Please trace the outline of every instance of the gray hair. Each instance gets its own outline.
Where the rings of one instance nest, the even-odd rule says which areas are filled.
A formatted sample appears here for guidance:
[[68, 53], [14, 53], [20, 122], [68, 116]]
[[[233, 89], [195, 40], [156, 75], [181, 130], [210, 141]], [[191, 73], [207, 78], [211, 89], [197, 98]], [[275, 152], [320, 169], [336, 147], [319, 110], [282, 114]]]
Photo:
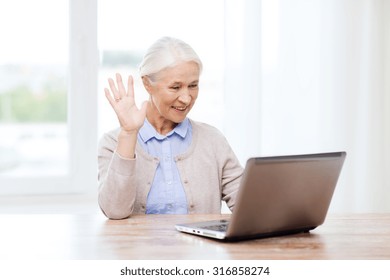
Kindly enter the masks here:
[[147, 51], [141, 63], [139, 69], [140, 77], [147, 76], [152, 80], [154, 80], [153, 74], [154, 75], [163, 70], [170, 67], [174, 67], [176, 65], [181, 62], [194, 62], [198, 65], [200, 73], [202, 70], [202, 63], [200, 59], [194, 50], [186, 43], [178, 39], [170, 37], [162, 37], [153, 44], [151, 46]]

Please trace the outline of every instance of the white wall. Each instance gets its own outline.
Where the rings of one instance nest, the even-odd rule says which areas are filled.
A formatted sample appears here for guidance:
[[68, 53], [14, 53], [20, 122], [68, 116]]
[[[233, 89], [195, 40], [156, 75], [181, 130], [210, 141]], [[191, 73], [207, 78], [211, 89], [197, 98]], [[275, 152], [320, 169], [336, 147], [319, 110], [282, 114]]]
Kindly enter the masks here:
[[[349, 0], [277, 1], [263, 0], [260, 7], [256, 7], [258, 0], [245, 0], [241, 9], [245, 11], [245, 20], [241, 20], [241, 36], [236, 38], [242, 45], [236, 44], [228, 56], [228, 61], [234, 53], [239, 61], [234, 64], [237, 68], [227, 68], [226, 93], [229, 97], [226, 109], [227, 121], [226, 134], [243, 162], [250, 154], [268, 155], [292, 154], [346, 150], [348, 155], [331, 207], [332, 212], [375, 212], [390, 211], [389, 158], [390, 129], [389, 112], [389, 0], [367, 0], [353, 1]], [[240, 34], [227, 24], [227, 43], [234, 32]], [[227, 1], [227, 13], [232, 5], [232, 1]], [[240, 12], [236, 13], [236, 23], [240, 18]]]

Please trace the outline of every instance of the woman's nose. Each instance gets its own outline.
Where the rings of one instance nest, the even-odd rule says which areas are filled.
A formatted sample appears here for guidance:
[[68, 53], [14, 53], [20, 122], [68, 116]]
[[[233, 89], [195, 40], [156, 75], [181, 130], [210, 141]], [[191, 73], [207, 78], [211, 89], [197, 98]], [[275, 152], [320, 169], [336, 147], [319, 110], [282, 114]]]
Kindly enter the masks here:
[[179, 101], [180, 101], [186, 105], [188, 105], [191, 101], [192, 98], [188, 89], [184, 90], [183, 91], [180, 95], [179, 97]]

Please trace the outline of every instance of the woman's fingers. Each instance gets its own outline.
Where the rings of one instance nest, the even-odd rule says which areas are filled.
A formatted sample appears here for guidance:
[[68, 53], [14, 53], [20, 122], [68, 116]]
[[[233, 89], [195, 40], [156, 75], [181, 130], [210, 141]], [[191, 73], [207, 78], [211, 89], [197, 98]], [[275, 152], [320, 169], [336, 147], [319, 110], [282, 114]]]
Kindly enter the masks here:
[[111, 91], [115, 100], [120, 100], [121, 97], [119, 92], [117, 88], [113, 79], [111, 78], [109, 78], [108, 81]]
[[119, 93], [119, 98], [121, 98], [125, 96], [126, 95], [126, 91], [124, 87], [121, 75], [118, 72], [116, 75], [116, 79], [118, 87]]
[[134, 101], [134, 95], [133, 80], [132, 76], [129, 75], [127, 87], [128, 85], [127, 93], [123, 84], [122, 78], [118, 73], [116, 76], [116, 81], [110, 78], [109, 81], [110, 88], [104, 88], [105, 95], [110, 104], [114, 110], [118, 118], [120, 124], [122, 128], [129, 131], [132, 130], [138, 130], [142, 125], [144, 121], [146, 116], [147, 106], [148, 102], [146, 100], [139, 109]]
[[116, 102], [115, 101], [111, 95], [109, 90], [106, 88], [104, 89], [105, 95], [106, 97], [109, 102], [114, 109], [114, 107]]
[[130, 75], [128, 78], [128, 82], [127, 95], [130, 97], [134, 98], [134, 94], [133, 77]]
[[116, 75], [116, 83], [115, 85], [115, 81], [111, 78], [108, 79], [109, 85], [113, 96], [115, 101], [119, 101], [122, 97], [128, 96], [132, 98], [134, 98], [134, 94], [133, 77], [130, 75], [128, 78], [128, 85], [127, 92], [124, 86], [123, 81], [121, 76], [118, 72]]

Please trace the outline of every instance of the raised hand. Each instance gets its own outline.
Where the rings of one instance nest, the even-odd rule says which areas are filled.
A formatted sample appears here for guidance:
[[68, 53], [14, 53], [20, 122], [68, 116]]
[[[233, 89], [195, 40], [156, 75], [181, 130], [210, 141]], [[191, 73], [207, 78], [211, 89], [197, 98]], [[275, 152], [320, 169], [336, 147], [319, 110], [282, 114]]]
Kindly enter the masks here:
[[147, 101], [142, 104], [141, 109], [138, 109], [135, 103], [134, 96], [134, 92], [133, 79], [131, 75], [128, 78], [127, 92], [124, 86], [121, 75], [117, 73], [116, 76], [116, 85], [112, 78], [109, 78], [108, 80], [111, 91], [107, 88], [104, 89], [106, 97], [114, 110], [118, 118], [122, 131], [128, 133], [138, 133], [138, 131], [143, 124], [146, 116]]

